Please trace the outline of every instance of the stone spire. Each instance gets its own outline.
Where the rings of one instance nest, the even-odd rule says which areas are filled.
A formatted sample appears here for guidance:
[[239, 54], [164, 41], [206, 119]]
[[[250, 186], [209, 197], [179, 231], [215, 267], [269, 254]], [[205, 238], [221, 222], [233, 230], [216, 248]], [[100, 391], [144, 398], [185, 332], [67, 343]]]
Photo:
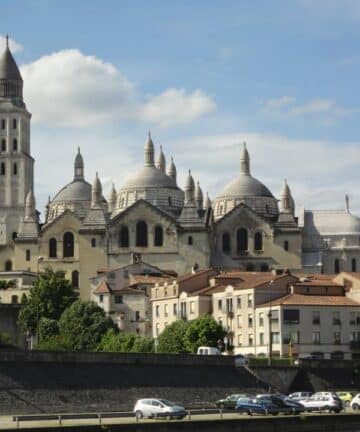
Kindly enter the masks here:
[[184, 189], [185, 193], [185, 204], [191, 203], [194, 202], [194, 193], [195, 187], [193, 178], [191, 174], [191, 170], [189, 168], [188, 176], [187, 176]]
[[347, 213], [350, 213], [350, 207], [349, 196], [347, 193], [345, 196], [345, 208]]
[[163, 152], [162, 146], [160, 146], [160, 150], [158, 158], [156, 165], [157, 168], [164, 173], [166, 172], [166, 161], [165, 156]]
[[282, 191], [280, 195], [280, 211], [281, 213], [285, 213], [294, 214], [294, 206], [295, 208], [293, 197], [292, 197], [290, 189], [287, 182], [287, 179], [284, 180], [284, 185]]
[[168, 176], [172, 178], [176, 184], [177, 181], [177, 172], [176, 167], [174, 162], [173, 157], [171, 157], [171, 161], [168, 172]]
[[150, 130], [148, 133], [148, 137], [145, 143], [144, 148], [144, 166], [147, 167], [154, 167], [154, 145], [152, 140], [151, 137]]
[[206, 210], [210, 208], [211, 208], [212, 204], [208, 193], [207, 191], [205, 200], [204, 205], [204, 207]]
[[47, 223], [49, 216], [49, 212], [51, 200], [50, 194], [48, 197], [48, 201], [45, 208], [45, 223]]
[[203, 208], [203, 193], [201, 188], [200, 185], [199, 180], [196, 185], [195, 192], [195, 199], [196, 205], [198, 210], [202, 210]]
[[22, 102], [23, 98], [23, 81], [20, 72], [16, 63], [13, 57], [9, 47], [9, 39], [6, 35], [6, 46], [5, 50], [0, 59], [0, 98], [4, 98], [17, 99]]
[[25, 219], [26, 221], [33, 220], [35, 216], [35, 198], [32, 191], [31, 189], [26, 196], [25, 211]]
[[96, 171], [96, 176], [93, 183], [92, 190], [92, 201], [91, 208], [100, 207], [101, 200], [102, 194], [102, 186], [97, 172]]
[[250, 161], [249, 154], [246, 147], [246, 142], [244, 142], [243, 145], [243, 147], [240, 158], [240, 172], [242, 175], [246, 175], [249, 176], [250, 174]]
[[114, 211], [116, 204], [117, 198], [117, 194], [114, 183], [112, 183], [112, 187], [109, 198], [108, 203], [108, 208], [110, 213], [112, 213]]
[[80, 151], [80, 147], [78, 147], [78, 152], [75, 158], [74, 167], [74, 180], [76, 181], [80, 180], [84, 180], [84, 163], [83, 158]]

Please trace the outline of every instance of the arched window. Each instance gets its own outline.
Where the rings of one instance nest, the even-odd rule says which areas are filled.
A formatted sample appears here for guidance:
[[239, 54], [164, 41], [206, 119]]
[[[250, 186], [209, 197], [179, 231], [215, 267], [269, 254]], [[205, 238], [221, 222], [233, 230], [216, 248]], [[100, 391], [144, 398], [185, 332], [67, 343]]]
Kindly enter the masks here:
[[12, 262], [11, 260], [7, 260], [5, 263], [5, 271], [12, 271]]
[[74, 255], [74, 235], [70, 232], [66, 232], [63, 237], [63, 256], [64, 258], [69, 257], [73, 257]]
[[91, 247], [94, 248], [96, 247], [96, 238], [92, 238], [91, 241]]
[[162, 246], [163, 244], [163, 229], [161, 226], [157, 226], [155, 227], [154, 236], [154, 246]]
[[28, 248], [26, 251], [26, 261], [30, 261], [31, 257], [31, 252]]
[[129, 231], [127, 226], [122, 226], [120, 231], [119, 240], [119, 246], [122, 247], [129, 247]]
[[222, 248], [223, 252], [228, 253], [230, 252], [231, 248], [230, 238], [230, 234], [226, 232], [227, 233], [223, 233], [222, 238]]
[[334, 273], [336, 274], [340, 273], [340, 263], [339, 259], [335, 259], [334, 266]]
[[357, 263], [355, 258], [353, 258], [351, 263], [352, 271], [352, 272], [356, 272], [357, 270]]
[[248, 235], [246, 229], [242, 228], [241, 228], [237, 230], [237, 250], [238, 252], [247, 251], [248, 249]]
[[57, 258], [57, 240], [55, 238], [51, 238], [49, 241], [49, 258]]
[[1, 151], [5, 152], [6, 150], [6, 139], [2, 139], [1, 144]]
[[2, 162], [1, 165], [0, 170], [0, 174], [2, 175], [6, 175], [6, 166], [4, 162]]
[[17, 152], [18, 148], [18, 143], [16, 138], [14, 138], [13, 143], [13, 151], [16, 152]]
[[148, 245], [148, 231], [146, 222], [142, 221], [139, 221], [136, 226], [136, 246], [139, 247], [147, 247]]
[[289, 250], [289, 244], [288, 240], [285, 240], [284, 243], [284, 250], [287, 251]]
[[14, 163], [13, 166], [13, 175], [17, 175], [18, 170], [17, 169], [17, 163]]
[[76, 270], [75, 269], [72, 273], [71, 277], [71, 281], [73, 288], [79, 288], [79, 272]]
[[188, 245], [193, 245], [193, 237], [192, 236], [188, 236]]
[[262, 264], [261, 267], [261, 272], [265, 272], [269, 271], [269, 267], [268, 264]]
[[263, 248], [263, 242], [262, 233], [258, 232], [255, 234], [254, 241], [254, 250], [257, 251], [261, 251]]

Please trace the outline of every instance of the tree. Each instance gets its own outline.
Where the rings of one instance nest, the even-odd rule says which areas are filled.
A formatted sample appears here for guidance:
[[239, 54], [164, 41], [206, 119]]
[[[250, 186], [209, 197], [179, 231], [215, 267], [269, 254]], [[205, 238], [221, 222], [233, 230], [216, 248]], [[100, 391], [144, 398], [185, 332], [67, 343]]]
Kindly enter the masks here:
[[185, 331], [183, 342], [185, 347], [187, 351], [192, 353], [196, 353], [199, 346], [204, 346], [217, 347], [218, 343], [218, 340], [223, 338], [226, 333], [222, 326], [216, 322], [214, 318], [207, 314], [202, 316], [192, 321], [190, 321]]
[[110, 329], [112, 329], [117, 332], [118, 328], [111, 318], [106, 316], [102, 308], [101, 308], [93, 302], [84, 302], [79, 299], [63, 312], [59, 321], [59, 333], [69, 344], [69, 348], [74, 351], [83, 350], [95, 350], [99, 345], [104, 334]]
[[40, 342], [46, 340], [59, 334], [59, 329], [58, 322], [55, 320], [43, 317], [42, 317], [39, 322], [38, 330], [39, 334], [39, 338]]
[[184, 337], [186, 330], [189, 325], [189, 322], [178, 320], [167, 326], [159, 336], [158, 339], [158, 344], [157, 351], [163, 353], [180, 353], [186, 351], [186, 348], [184, 344]]
[[64, 277], [64, 273], [60, 271], [55, 271], [46, 268], [45, 272], [41, 273], [31, 289], [30, 290], [29, 298], [21, 298], [21, 308], [19, 314], [19, 323], [23, 331], [30, 331], [35, 332], [41, 319], [45, 318], [53, 320], [58, 320], [63, 312], [67, 308], [77, 299], [77, 295], [74, 290], [70, 282]]
[[138, 336], [132, 333], [116, 333], [113, 329], [109, 329], [104, 336], [103, 336], [98, 348], [99, 351], [110, 352], [134, 352], [145, 353], [154, 351], [154, 344], [152, 339], [145, 337]]

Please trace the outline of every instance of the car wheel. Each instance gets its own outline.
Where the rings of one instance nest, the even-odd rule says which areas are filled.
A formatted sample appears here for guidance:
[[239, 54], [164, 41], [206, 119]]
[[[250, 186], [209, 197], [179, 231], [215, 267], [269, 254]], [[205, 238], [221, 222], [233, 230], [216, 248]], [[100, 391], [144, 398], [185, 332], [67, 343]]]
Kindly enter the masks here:
[[331, 412], [331, 408], [328, 406], [326, 406], [322, 409], [325, 411]]
[[139, 409], [137, 412], [136, 410], [135, 416], [136, 414], [136, 419], [139, 420], [143, 418], [143, 414]]
[[340, 409], [334, 409], [333, 412], [336, 413], [340, 413]]
[[224, 404], [220, 404], [219, 407], [220, 409], [224, 409], [225, 408]]
[[270, 413], [274, 416], [276, 416], [280, 413], [276, 412]]
[[250, 417], [252, 415], [252, 411], [250, 410], [248, 410], [247, 413]]
[[352, 406], [353, 409], [355, 410], [359, 410], [359, 405], [356, 403], [355, 402]]

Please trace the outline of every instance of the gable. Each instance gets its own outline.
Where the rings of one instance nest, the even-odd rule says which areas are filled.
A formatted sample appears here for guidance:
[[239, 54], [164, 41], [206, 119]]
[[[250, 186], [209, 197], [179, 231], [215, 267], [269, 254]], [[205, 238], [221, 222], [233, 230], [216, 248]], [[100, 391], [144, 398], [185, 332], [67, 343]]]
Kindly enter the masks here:
[[72, 212], [69, 210], [67, 210], [49, 223], [43, 226], [40, 232], [39, 236], [41, 237], [49, 235], [52, 235], [52, 233], [65, 232], [63, 231], [69, 230], [78, 231], [82, 224], [81, 220]]

